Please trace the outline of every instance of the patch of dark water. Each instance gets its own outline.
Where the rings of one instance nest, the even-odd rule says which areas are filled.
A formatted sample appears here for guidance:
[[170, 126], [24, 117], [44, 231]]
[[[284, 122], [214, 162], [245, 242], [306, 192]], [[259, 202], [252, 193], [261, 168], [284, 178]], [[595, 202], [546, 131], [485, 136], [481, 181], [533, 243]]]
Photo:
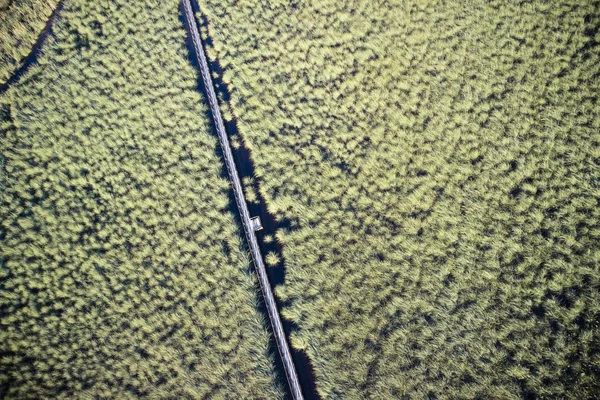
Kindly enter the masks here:
[[52, 35], [52, 29], [54, 25], [54, 22], [57, 16], [62, 10], [64, 6], [64, 1], [61, 0], [56, 7], [47, 21], [32, 49], [25, 59], [24, 59], [22, 64], [11, 76], [6, 82], [0, 85], [0, 94], [5, 93], [11, 85], [13, 85], [18, 82], [24, 73], [27, 72], [32, 65], [37, 62], [37, 59], [46, 40], [51, 33]]
[[[232, 151], [237, 169], [241, 179], [247, 177], [253, 179], [253, 189], [257, 196], [258, 202], [247, 202], [248, 208], [252, 216], [259, 216], [264, 229], [256, 233], [262, 255], [273, 253], [277, 255], [280, 261], [276, 266], [267, 266], [267, 272], [269, 280], [273, 288], [283, 283], [285, 279], [285, 262], [282, 245], [275, 240], [265, 241], [265, 237], [269, 236], [273, 239], [278, 229], [290, 229], [290, 222], [286, 220], [278, 221], [273, 214], [268, 212], [267, 205], [259, 191], [260, 181], [255, 175], [255, 167], [249, 149], [243, 145], [237, 148], [232, 146]], [[306, 399], [320, 399], [316, 389], [316, 381], [315, 374], [307, 354], [290, 346], [290, 349], [303, 394]], [[213, 82], [218, 97], [226, 102], [230, 101], [230, 93], [227, 85], [222, 80], [224, 69], [216, 62], [209, 60], [209, 68], [213, 76]], [[279, 378], [286, 390], [287, 398], [292, 398], [285, 377], [285, 370], [274, 339], [273, 332], [270, 332], [270, 345], [271, 351], [275, 356], [275, 365]], [[235, 137], [242, 138], [237, 127], [237, 119], [229, 121], [224, 121], [227, 134], [230, 138]], [[229, 191], [230, 208], [241, 228], [242, 224], [239, 211], [232, 191]], [[289, 343], [290, 333], [298, 329], [295, 323], [286, 319], [281, 316], [282, 324]], [[199, 70], [199, 66], [195, 56], [193, 45], [188, 33], [186, 40], [190, 62]], [[260, 310], [263, 314], [265, 319], [268, 320], [268, 313], [262, 296], [260, 296]], [[207, 98], [206, 90], [201, 77], [198, 76], [198, 86], [204, 97]], [[198, 27], [206, 29], [209, 23], [205, 16], [201, 16]], [[196, 16], [200, 15], [196, 0], [192, 0], [191, 4]], [[213, 41], [210, 36], [202, 44], [211, 48]], [[180, 4], [180, 18], [187, 29], [182, 7]], [[283, 303], [275, 296], [277, 308], [281, 310]], [[211, 125], [213, 134], [217, 137], [216, 129], [211, 117]], [[222, 168], [223, 178], [228, 179], [226, 169]], [[218, 147], [219, 156], [223, 159], [222, 150]], [[268, 323], [268, 330], [272, 329]]]

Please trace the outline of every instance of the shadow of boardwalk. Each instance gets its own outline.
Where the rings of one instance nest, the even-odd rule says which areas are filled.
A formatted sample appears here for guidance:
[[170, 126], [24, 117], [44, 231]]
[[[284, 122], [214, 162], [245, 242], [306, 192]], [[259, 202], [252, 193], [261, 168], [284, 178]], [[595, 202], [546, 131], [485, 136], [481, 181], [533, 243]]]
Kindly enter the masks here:
[[[280, 358], [277, 363], [281, 362], [289, 384], [290, 393], [294, 399], [303, 399], [302, 391], [307, 392], [310, 399], [317, 397], [314, 385], [314, 377], [307, 355], [295, 353], [293, 358], [287, 340], [291, 326], [284, 328], [278, 310], [278, 305], [273, 294], [255, 231], [250, 224], [250, 212], [244, 197], [243, 191], [238, 173], [238, 166], [235, 161], [245, 160], [250, 161], [249, 154], [243, 154], [239, 149], [234, 159], [219, 107], [211, 74], [201, 41], [194, 12], [197, 11], [197, 4], [193, 4], [188, 0], [183, 0], [183, 13], [187, 22], [186, 27], [191, 38], [192, 52], [196, 54], [198, 61], [195, 65], [200, 69], [202, 76], [201, 86], [209, 103], [215, 129], [220, 142], [223, 159], [227, 168], [232, 185], [238, 212], [254, 262], [255, 268], [263, 294], [264, 303], [271, 325], [274, 341], [279, 351]], [[311, 380], [311, 385], [301, 385], [294, 364], [298, 360], [303, 366], [302, 375]], [[267, 225], [274, 225], [274, 219], [272, 215], [264, 215]], [[253, 164], [245, 163], [247, 167], [251, 168], [250, 175], [253, 175]], [[261, 210], [266, 214], [266, 207], [263, 202]]]

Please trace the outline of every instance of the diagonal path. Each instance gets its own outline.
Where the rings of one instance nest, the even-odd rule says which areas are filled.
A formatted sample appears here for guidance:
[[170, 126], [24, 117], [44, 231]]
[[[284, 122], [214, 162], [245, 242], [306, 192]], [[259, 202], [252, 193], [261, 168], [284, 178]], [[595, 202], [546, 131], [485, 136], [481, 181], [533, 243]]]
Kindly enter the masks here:
[[21, 64], [16, 70], [12, 72], [10, 77], [5, 82], [0, 84], [0, 95], [6, 92], [10, 86], [15, 85], [20, 80], [22, 75], [35, 63], [48, 36], [52, 34], [53, 27], [58, 15], [62, 10], [64, 6], [64, 0], [58, 1], [58, 3], [40, 33], [30, 52], [20, 63]]
[[256, 269], [276, 343], [281, 357], [291, 392], [294, 400], [299, 400], [303, 399], [299, 381], [282, 325], [266, 270], [255, 233], [256, 226], [250, 217], [237, 170], [235, 166], [233, 156], [225, 129], [204, 51], [190, 0], [182, 0], [185, 12], [185, 17], [191, 33], [191, 37], [199, 64], [211, 111], [216, 128], [223, 154], [244, 230]]

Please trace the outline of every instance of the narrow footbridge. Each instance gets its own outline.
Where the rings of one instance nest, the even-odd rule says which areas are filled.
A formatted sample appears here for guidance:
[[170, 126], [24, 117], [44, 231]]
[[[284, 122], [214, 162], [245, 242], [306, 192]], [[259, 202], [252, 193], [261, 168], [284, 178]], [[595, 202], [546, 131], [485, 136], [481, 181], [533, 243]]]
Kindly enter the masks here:
[[185, 12], [185, 16], [200, 68], [211, 111], [218, 135], [229, 177], [233, 187], [233, 191], [247, 240], [253, 259], [275, 339], [283, 364], [292, 396], [296, 400], [303, 399], [299, 381], [282, 325], [271, 286], [268, 279], [266, 270], [259, 247], [255, 231], [260, 228], [260, 221], [251, 218], [244, 196], [238, 173], [235, 165], [231, 149], [218, 103], [208, 65], [190, 0], [182, 0]]

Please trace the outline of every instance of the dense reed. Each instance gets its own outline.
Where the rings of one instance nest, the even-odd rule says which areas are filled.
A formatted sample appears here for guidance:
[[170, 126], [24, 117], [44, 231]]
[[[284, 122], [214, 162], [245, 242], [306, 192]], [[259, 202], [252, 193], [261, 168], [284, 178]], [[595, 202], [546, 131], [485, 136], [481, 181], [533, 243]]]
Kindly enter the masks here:
[[257, 280], [248, 270], [250, 263], [228, 204], [229, 186], [217, 153], [217, 140], [210, 132], [203, 99], [197, 89], [198, 75], [188, 60], [177, 1], [68, 0], [37, 64], [1, 98], [0, 155], [0, 397], [5, 398], [281, 398], [283, 392], [275, 377], [265, 322], [257, 309]]
[[199, 0], [213, 45], [208, 54], [224, 68], [223, 78], [232, 93], [229, 108], [254, 159], [261, 191], [272, 213], [291, 228], [278, 232], [286, 267], [285, 284], [276, 291], [287, 305], [284, 314], [298, 325], [291, 344], [306, 351], [314, 364], [319, 392], [326, 398], [471, 398], [490, 399], [545, 398], [594, 398], [600, 391], [600, 167], [599, 46], [600, 9], [598, 1], [385, 1], [373, 0], [245, 1]]
[[5, 82], [10, 76], [22, 63], [24, 59], [31, 51], [46, 23], [59, 2], [59, 0], [0, 0], [0, 84]]

